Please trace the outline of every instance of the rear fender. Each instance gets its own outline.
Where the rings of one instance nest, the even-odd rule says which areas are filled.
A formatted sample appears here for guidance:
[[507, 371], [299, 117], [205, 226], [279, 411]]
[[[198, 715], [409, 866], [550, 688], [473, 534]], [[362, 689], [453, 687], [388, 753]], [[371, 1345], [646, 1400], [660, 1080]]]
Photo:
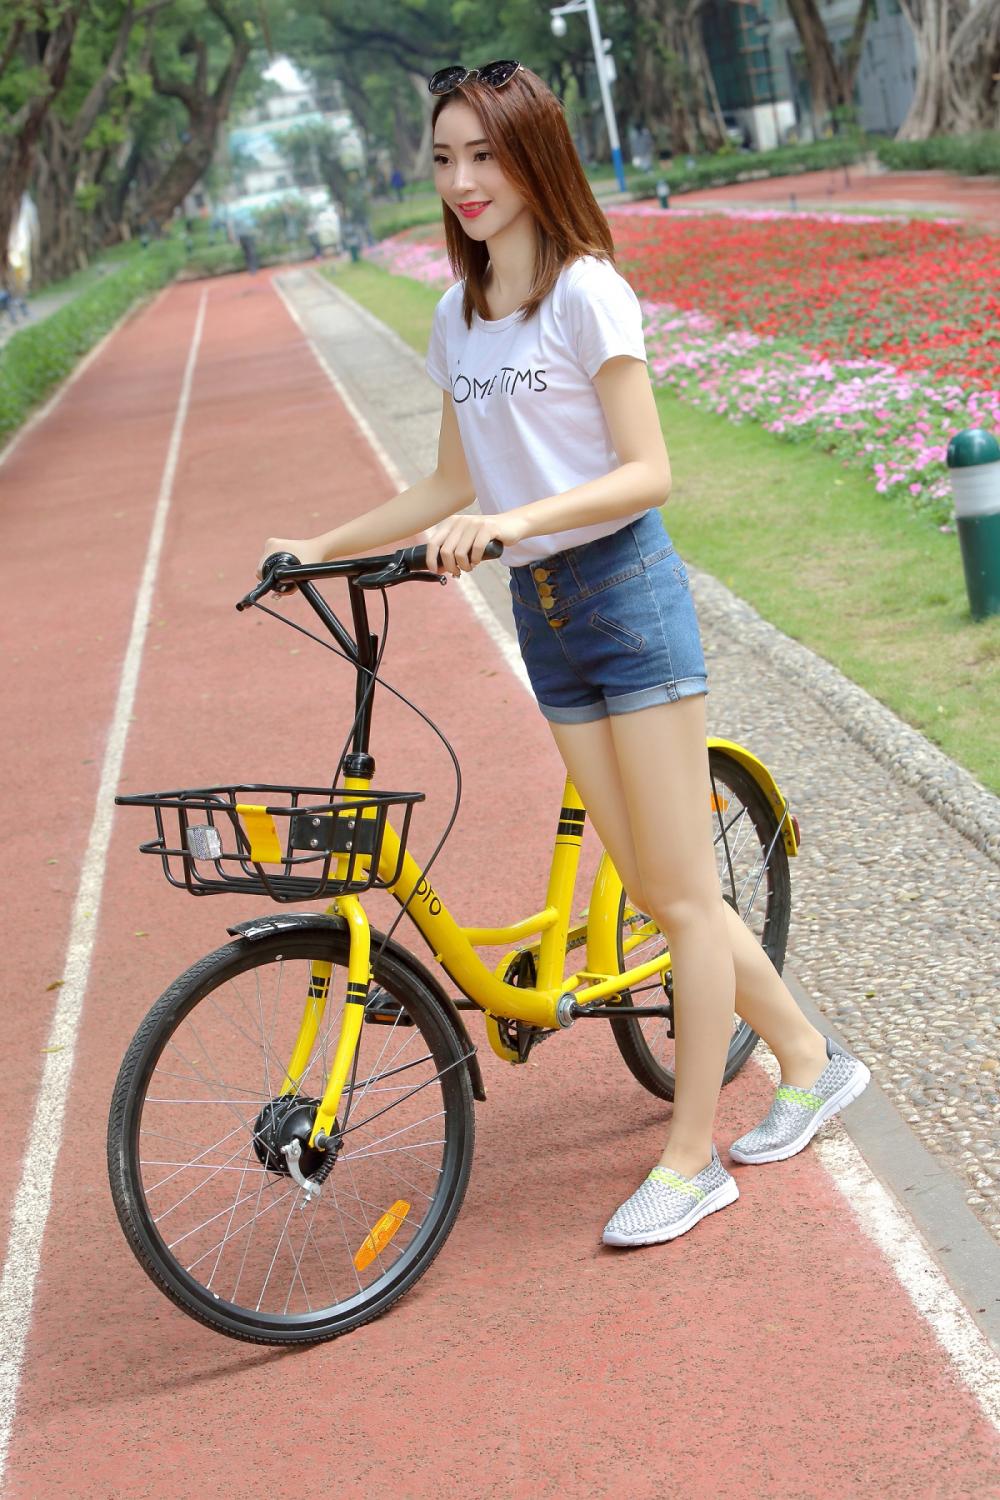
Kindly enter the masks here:
[[[480, 1102], [485, 1101], [486, 1093], [475, 1047], [459, 1012], [436, 976], [405, 948], [392, 940], [385, 941], [383, 933], [372, 928], [371, 937], [373, 951], [383, 947], [396, 963], [408, 970], [412, 977], [430, 991], [444, 1013], [468, 1056], [468, 1068], [474, 1096]], [[310, 930], [320, 931], [347, 930], [348, 924], [344, 918], [320, 913], [278, 913], [235, 924], [227, 929], [230, 935], [251, 941], [259, 941], [284, 932]]]
[[789, 807], [770, 772], [762, 761], [738, 743], [719, 738], [708, 738], [708, 747], [728, 756], [744, 767], [761, 789], [779, 821], [785, 849], [789, 856], [797, 855], [799, 846]]

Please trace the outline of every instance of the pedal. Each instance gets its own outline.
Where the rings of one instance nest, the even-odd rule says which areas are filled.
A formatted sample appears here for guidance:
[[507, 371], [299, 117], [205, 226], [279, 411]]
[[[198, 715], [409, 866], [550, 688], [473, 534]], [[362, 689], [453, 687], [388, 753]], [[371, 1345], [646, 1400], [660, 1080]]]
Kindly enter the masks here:
[[374, 986], [371, 990], [365, 1007], [364, 1024], [389, 1026], [398, 1025], [413, 1026], [414, 1022], [405, 1012], [401, 1005], [378, 986]]

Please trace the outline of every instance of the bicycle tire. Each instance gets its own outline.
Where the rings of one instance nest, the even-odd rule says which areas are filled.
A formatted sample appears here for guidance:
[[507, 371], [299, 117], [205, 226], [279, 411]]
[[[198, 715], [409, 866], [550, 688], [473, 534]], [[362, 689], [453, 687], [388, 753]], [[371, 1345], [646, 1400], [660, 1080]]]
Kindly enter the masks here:
[[[125, 1055], [112, 1098], [108, 1132], [108, 1164], [113, 1200], [126, 1240], [153, 1283], [188, 1315], [229, 1337], [265, 1344], [312, 1344], [347, 1333], [385, 1312], [426, 1272], [447, 1238], [464, 1198], [474, 1149], [474, 1106], [465, 1045], [429, 990], [387, 953], [373, 959], [373, 982], [399, 1005], [387, 1024], [362, 1026], [350, 1115], [345, 1115], [341, 1149], [318, 1198], [310, 1201], [276, 1154], [292, 1108], [307, 1110], [321, 1096], [345, 985], [349, 935], [303, 931], [231, 943], [197, 961], [153, 1004]], [[294, 1095], [282, 1094], [279, 1082], [301, 1019], [303, 997], [295, 983], [318, 963], [332, 964], [324, 1040], [317, 1042]], [[272, 1261], [257, 1296], [255, 1288], [276, 1231]], [[323, 1272], [329, 1287], [314, 1306], [310, 1293]], [[372, 1236], [376, 1254], [362, 1271], [356, 1266]], [[176, 1177], [178, 1201], [166, 1208], [165, 1189]], [[389, 1242], [382, 1246], [377, 1233], [389, 1208]], [[289, 973], [290, 1004], [280, 1006], [282, 986]], [[255, 1008], [260, 1018], [262, 1050], [253, 1034]], [[293, 1265], [283, 1308], [279, 1303], [290, 1261]], [[216, 1142], [219, 1122], [232, 1128]], [[241, 1072], [244, 1050], [254, 1061]]]
[[[715, 791], [716, 846], [724, 895], [746, 921], [751, 916], [759, 940], [778, 972], [783, 968], [791, 910], [790, 877], [787, 852], [778, 831], [778, 819], [765, 794], [747, 770], [723, 751], [712, 749], [708, 758]], [[671, 1062], [673, 1042], [668, 1037], [666, 1019], [625, 1017], [611, 1020], [611, 1030], [624, 1062], [639, 1083], [658, 1098], [673, 1101], [676, 1077]], [[760, 871], [751, 868], [738, 888], [742, 872], [723, 853], [743, 808], [762, 858], [770, 847], [771, 851], [760, 887], [765, 896], [762, 908], [757, 901], [749, 913], [740, 908], [740, 894], [749, 899], [745, 887]], [[736, 1016], [722, 1080], [725, 1086], [741, 1070], [759, 1041], [758, 1033]], [[624, 891], [619, 904], [618, 947], [619, 972], [625, 967], [623, 940], [627, 903]], [[641, 958], [651, 958], [665, 944], [657, 929]], [[636, 1004], [662, 999], [663, 989], [658, 986], [635, 997]], [[743, 856], [750, 838], [747, 834], [738, 852]], [[640, 959], [634, 952], [628, 961], [634, 966]], [[734, 798], [739, 806], [730, 818]], [[729, 824], [724, 841], [720, 833]], [[630, 991], [622, 994], [627, 1004]], [[736, 831], [746, 833], [745, 825]]]

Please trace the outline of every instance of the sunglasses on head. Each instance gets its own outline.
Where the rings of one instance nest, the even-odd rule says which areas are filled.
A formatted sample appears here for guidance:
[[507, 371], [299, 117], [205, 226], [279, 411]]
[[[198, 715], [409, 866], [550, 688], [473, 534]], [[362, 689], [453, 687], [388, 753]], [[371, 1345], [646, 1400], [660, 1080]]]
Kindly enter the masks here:
[[452, 65], [435, 72], [428, 81], [428, 89], [433, 95], [442, 96], [454, 91], [470, 80], [477, 80], [494, 88], [500, 88], [509, 82], [517, 72], [521, 70], [523, 65], [515, 60], [498, 60], [486, 64], [479, 68], [467, 69], [461, 65]]

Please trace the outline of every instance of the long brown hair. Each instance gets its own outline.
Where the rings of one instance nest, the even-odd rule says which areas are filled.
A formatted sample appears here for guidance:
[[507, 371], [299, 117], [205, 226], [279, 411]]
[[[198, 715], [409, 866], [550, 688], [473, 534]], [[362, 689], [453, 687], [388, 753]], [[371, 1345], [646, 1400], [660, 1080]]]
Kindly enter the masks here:
[[[472, 79], [436, 102], [431, 119], [434, 127], [446, 105], [460, 99], [475, 111], [500, 169], [526, 203], [536, 223], [537, 246], [534, 277], [529, 296], [520, 306], [523, 319], [530, 318], [554, 285], [564, 265], [583, 256], [594, 256], [615, 263], [610, 228], [594, 197], [568, 129], [561, 104], [544, 82], [533, 72], [523, 67], [507, 84], [498, 89]], [[489, 262], [487, 244], [467, 237], [453, 210], [443, 203], [445, 235], [450, 265], [457, 279], [464, 280], [463, 316], [468, 327], [474, 311], [484, 318], [490, 317], [485, 289]]]

